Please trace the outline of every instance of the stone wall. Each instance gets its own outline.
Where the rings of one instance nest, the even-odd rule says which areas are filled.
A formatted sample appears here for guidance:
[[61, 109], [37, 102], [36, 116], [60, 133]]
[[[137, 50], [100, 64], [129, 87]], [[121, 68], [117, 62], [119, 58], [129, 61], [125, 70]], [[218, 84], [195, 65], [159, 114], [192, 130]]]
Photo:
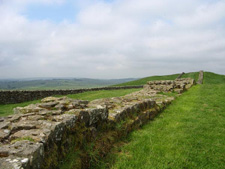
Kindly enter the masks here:
[[182, 72], [177, 78], [178, 79], [180, 79], [185, 73], [186, 72]]
[[202, 70], [199, 72], [199, 77], [197, 83], [198, 84], [203, 84], [203, 78], [204, 74]]
[[44, 98], [45, 97], [56, 95], [64, 95], [81, 93], [89, 91], [109, 90], [111, 90], [127, 89], [136, 88], [143, 88], [143, 86], [124, 86], [120, 87], [107, 87], [95, 88], [83, 89], [65, 90], [44, 90], [26, 91], [22, 90], [10, 91], [0, 91], [0, 104], [4, 104], [19, 103], [27, 101], [30, 101]]
[[[179, 96], [183, 91], [188, 89], [196, 83], [191, 79], [181, 79], [173, 81], [156, 81], [150, 82], [141, 90], [122, 97], [118, 97], [94, 100], [90, 102], [88, 101], [70, 99], [66, 97], [59, 98], [49, 97], [42, 99], [40, 103], [34, 104], [24, 107], [18, 107], [14, 109], [15, 114], [0, 119], [0, 169], [35, 169], [44, 168], [48, 169], [59, 168], [60, 162], [66, 155], [70, 149], [77, 151], [78, 155], [74, 162], [73, 168], [90, 168], [94, 159], [92, 155], [96, 153], [102, 159], [112, 147], [120, 138], [125, 136], [131, 131], [141, 126], [153, 118], [176, 98], [166, 94], [173, 91], [174, 96]], [[90, 155], [87, 151], [91, 151]]]
[[179, 94], [188, 89], [195, 83], [194, 79], [188, 78], [180, 78], [173, 81], [173, 80], [154, 81], [151, 81], [146, 84], [148, 85], [144, 85], [144, 88], [153, 90], [157, 91], [168, 92], [175, 92], [179, 93]]

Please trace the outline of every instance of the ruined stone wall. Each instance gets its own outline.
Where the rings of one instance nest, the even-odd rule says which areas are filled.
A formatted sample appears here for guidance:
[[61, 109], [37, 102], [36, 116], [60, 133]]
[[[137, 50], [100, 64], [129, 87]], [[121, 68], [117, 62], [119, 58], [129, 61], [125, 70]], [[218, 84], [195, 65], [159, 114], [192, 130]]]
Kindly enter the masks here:
[[204, 74], [202, 70], [199, 72], [199, 77], [197, 83], [198, 84], [203, 84], [203, 78]]
[[143, 88], [143, 86], [139, 85], [141, 86], [131, 86], [113, 87], [105, 87], [97, 88], [83, 89], [65, 90], [44, 90], [26, 91], [22, 90], [12, 91], [0, 91], [0, 104], [4, 104], [19, 103], [27, 101], [30, 101], [44, 98], [45, 97], [56, 95], [64, 95], [81, 93], [89, 91], [109, 90], [111, 90], [127, 89], [136, 88]]
[[[153, 118], [176, 98], [168, 95], [167, 92], [173, 92], [175, 96], [179, 96], [184, 91], [188, 89], [196, 83], [191, 79], [180, 79], [175, 81], [156, 81], [150, 82], [141, 90], [122, 97], [118, 97], [94, 100], [90, 102], [88, 101], [70, 99], [66, 97], [59, 98], [49, 97], [42, 99], [40, 103], [34, 104], [24, 107], [19, 107], [14, 109], [15, 114], [0, 119], [0, 169], [35, 169], [44, 168], [48, 169], [59, 168], [60, 162], [66, 155], [70, 148], [80, 153], [75, 161], [73, 168], [89, 168], [93, 160], [87, 152], [89, 150], [96, 152], [101, 158], [105, 156], [115, 142], [126, 135], [131, 131], [141, 126]], [[90, 147], [85, 149], [90, 142]]]
[[188, 89], [194, 84], [195, 84], [195, 80], [190, 78], [180, 78], [173, 81], [173, 80], [154, 81], [151, 81], [144, 85], [144, 88], [157, 91], [166, 92], [175, 92], [179, 93], [179, 94]]
[[180, 79], [185, 73], [186, 72], [182, 72], [177, 78], [178, 79]]

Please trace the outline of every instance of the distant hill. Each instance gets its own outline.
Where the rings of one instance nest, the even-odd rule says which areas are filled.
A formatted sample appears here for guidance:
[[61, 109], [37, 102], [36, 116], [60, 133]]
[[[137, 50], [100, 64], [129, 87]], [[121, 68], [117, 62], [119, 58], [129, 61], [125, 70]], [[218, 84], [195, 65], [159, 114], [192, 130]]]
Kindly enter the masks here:
[[[145, 85], [148, 81], [159, 80], [174, 80], [180, 75], [178, 74], [171, 74], [173, 75], [169, 75], [153, 76], [147, 77], [126, 82], [119, 84], [113, 85], [116, 86], [126, 86], [141, 85]], [[197, 81], [199, 73], [200, 72], [189, 72], [191, 73], [186, 73], [181, 77], [183, 78], [187, 78], [189, 77], [195, 79]]]
[[44, 78], [45, 79], [14, 79], [0, 80], [0, 90], [39, 90], [68, 89], [88, 88], [99, 87], [108, 86], [127, 82], [135, 80], [137, 80], [133, 78], [121, 79], [99, 79], [79, 78], [69, 78], [65, 79], [61, 78], [52, 78], [48, 79]]

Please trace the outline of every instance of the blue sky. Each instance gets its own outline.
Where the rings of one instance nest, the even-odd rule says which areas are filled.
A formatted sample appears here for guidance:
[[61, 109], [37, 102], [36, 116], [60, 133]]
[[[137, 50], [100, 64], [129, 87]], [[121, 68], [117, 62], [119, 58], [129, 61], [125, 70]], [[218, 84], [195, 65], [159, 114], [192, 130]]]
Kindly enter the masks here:
[[139, 77], [154, 75], [166, 74], [204, 70], [218, 73], [225, 74], [225, 0], [190, 0], [186, 1], [174, 0], [114, 0], [112, 1], [100, 0], [3, 0], [0, 3], [0, 78], [58, 77], [114, 78]]
[[33, 20], [49, 20], [55, 22], [60, 22], [64, 20], [68, 20], [69, 21], [74, 22], [77, 14], [79, 11], [79, 7], [72, 1], [68, 1], [62, 4], [46, 4], [34, 3], [27, 6], [25, 11], [23, 11], [24, 15], [27, 16], [28, 19]]
[[[80, 6], [78, 1], [74, 0], [67, 0], [60, 3], [42, 3], [38, 2], [30, 3], [30, 4], [26, 6], [25, 10], [22, 12], [28, 19], [33, 20], [48, 20], [54, 22], [59, 23], [63, 21], [75, 22], [76, 21], [76, 17], [80, 10]], [[111, 3], [114, 1], [112, 0], [102, 0], [97, 2]], [[92, 4], [94, 2], [93, 0]]]

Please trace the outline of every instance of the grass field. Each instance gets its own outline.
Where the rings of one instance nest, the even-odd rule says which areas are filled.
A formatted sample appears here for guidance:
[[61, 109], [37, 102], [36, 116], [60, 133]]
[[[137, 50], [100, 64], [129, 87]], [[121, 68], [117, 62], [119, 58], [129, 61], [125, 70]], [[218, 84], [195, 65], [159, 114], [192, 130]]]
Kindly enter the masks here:
[[13, 114], [13, 109], [17, 107], [21, 107], [28, 106], [26, 105], [37, 103], [41, 101], [39, 100], [34, 100], [36, 101], [22, 102], [24, 103], [10, 104], [0, 105], [0, 116], [5, 116]]
[[[116, 97], [122, 96], [136, 91], [140, 90], [142, 89], [123, 89], [121, 90], [108, 90], [94, 91], [86, 92], [78, 94], [66, 95], [70, 98], [76, 99], [87, 100], [91, 101], [92, 100], [101, 98]], [[13, 108], [17, 107], [21, 107], [40, 102], [40, 100], [34, 100], [36, 101], [23, 102], [25, 103], [12, 104], [0, 105], [0, 116], [6, 116], [12, 114], [13, 114]]]
[[113, 151], [98, 168], [129, 169], [148, 169], [152, 168], [159, 169], [167, 168], [176, 169], [187, 168], [210, 169], [225, 169], [225, 76], [211, 73], [204, 73], [204, 84], [195, 86], [178, 98], [153, 121], [146, 125], [140, 130], [134, 132], [123, 142], [123, 146], [116, 147]]
[[86, 92], [78, 94], [67, 95], [69, 98], [76, 99], [86, 100], [91, 101], [97, 99], [103, 98], [118, 97], [123, 96], [130, 93], [141, 90], [142, 89], [122, 89], [120, 90], [108, 90], [94, 91]]

